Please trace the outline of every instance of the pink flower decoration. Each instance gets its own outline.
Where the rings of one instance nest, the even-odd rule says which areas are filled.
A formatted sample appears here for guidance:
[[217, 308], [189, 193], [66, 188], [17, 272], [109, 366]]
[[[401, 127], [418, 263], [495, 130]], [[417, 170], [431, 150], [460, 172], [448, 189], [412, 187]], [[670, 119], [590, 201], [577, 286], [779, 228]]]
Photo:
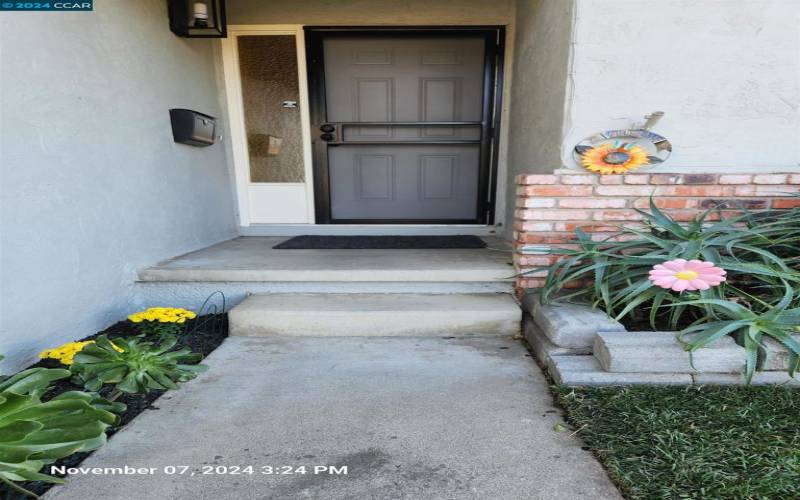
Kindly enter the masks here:
[[707, 290], [712, 286], [716, 286], [725, 281], [726, 270], [714, 266], [714, 263], [695, 260], [676, 259], [655, 265], [649, 273], [649, 279], [654, 285], [677, 292], [701, 290]]

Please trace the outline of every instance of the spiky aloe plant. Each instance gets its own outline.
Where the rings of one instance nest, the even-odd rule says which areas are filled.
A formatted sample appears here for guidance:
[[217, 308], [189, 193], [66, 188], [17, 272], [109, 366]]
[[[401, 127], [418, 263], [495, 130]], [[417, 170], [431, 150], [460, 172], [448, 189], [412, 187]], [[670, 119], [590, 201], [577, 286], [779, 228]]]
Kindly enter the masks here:
[[[557, 300], [588, 304], [602, 309], [615, 319], [648, 320], [652, 328], [677, 330], [686, 327], [684, 338], [693, 337], [687, 348], [696, 349], [706, 339], [732, 333], [748, 351], [748, 380], [752, 375], [756, 362], [757, 347], [764, 335], [775, 337], [796, 355], [792, 338], [785, 342], [784, 334], [800, 323], [796, 312], [800, 306], [800, 208], [787, 211], [756, 214], [749, 213], [715, 222], [709, 220], [714, 209], [708, 210], [687, 223], [679, 223], [660, 210], [651, 198], [649, 212], [640, 211], [647, 226], [645, 230], [621, 227], [618, 234], [604, 241], [594, 241], [582, 231], [576, 231], [578, 249], [552, 249], [550, 253], [561, 255], [563, 259], [547, 268], [548, 274], [540, 294], [542, 303]], [[648, 275], [653, 266], [677, 258], [711, 261], [728, 272], [728, 281], [707, 291], [678, 293], [651, 285]], [[570, 282], [592, 282], [587, 286], [568, 288]], [[739, 321], [735, 325], [718, 321]], [[695, 337], [704, 330], [707, 334]]]

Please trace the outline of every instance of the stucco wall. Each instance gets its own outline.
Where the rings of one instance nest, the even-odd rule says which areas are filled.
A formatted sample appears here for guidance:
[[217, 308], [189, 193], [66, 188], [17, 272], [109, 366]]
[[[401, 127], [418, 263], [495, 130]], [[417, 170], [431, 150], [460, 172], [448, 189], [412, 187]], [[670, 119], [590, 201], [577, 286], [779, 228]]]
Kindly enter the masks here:
[[660, 170], [697, 171], [745, 169], [751, 171], [787, 171], [800, 165], [800, 2], [789, 0], [577, 0], [574, 61], [568, 129], [562, 152], [564, 163], [571, 164], [571, 148], [584, 137], [602, 130], [627, 127], [651, 111], [662, 110], [667, 114], [654, 131], [668, 137], [674, 145], [674, 155]]
[[455, 24], [490, 25], [506, 24], [512, 21], [514, 9], [514, 0], [294, 0], [290, 2], [271, 0], [227, 0], [229, 24], [292, 24], [325, 25], [441, 25]]
[[9, 357], [0, 366], [5, 373], [31, 360], [40, 349], [88, 335], [129, 314], [134, 292], [135, 269], [236, 235], [229, 175], [221, 144], [199, 149], [172, 142], [168, 108], [187, 107], [220, 116], [213, 41], [179, 39], [169, 31], [164, 0], [97, 0], [94, 12], [68, 13], [2, 13], [2, 58], [0, 69], [2, 88], [2, 132], [0, 232], [0, 351]]
[[[516, 6], [516, 16], [513, 65], [513, 80], [510, 97], [509, 120], [508, 171], [506, 221], [514, 221], [515, 176], [524, 173], [547, 172], [560, 164], [561, 147], [563, 135], [565, 103], [570, 56], [574, 2], [570, 0], [518, 0]], [[505, 232], [510, 235], [513, 224], [509, 222]]]

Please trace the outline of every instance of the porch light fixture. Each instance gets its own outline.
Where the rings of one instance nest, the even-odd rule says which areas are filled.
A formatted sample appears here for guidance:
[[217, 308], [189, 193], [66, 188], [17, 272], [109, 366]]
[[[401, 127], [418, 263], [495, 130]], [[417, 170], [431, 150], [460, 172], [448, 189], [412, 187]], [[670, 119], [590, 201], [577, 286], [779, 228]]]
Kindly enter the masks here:
[[227, 32], [225, 6], [225, 0], [167, 0], [170, 26], [171, 31], [178, 36], [190, 38], [227, 38]]

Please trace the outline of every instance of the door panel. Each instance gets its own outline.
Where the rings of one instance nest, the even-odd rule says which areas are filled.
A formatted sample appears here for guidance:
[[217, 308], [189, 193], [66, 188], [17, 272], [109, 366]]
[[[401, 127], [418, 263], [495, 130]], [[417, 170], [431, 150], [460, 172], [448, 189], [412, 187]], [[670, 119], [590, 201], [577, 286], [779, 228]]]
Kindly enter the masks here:
[[464, 220], [474, 219], [478, 189], [478, 173], [479, 147], [475, 145], [365, 145], [349, 146], [343, 145], [330, 149], [330, 171], [331, 209], [333, 219], [358, 220], [368, 219], [435, 220], [447, 219]]
[[320, 80], [314, 87], [323, 106], [317, 107], [316, 127], [318, 161], [324, 162], [326, 178], [316, 186], [327, 191], [324, 198], [330, 222], [479, 222], [485, 218], [490, 141], [492, 78], [486, 78], [495, 61], [487, 53], [491, 38], [483, 32], [427, 35], [382, 33], [354, 35], [339, 32], [335, 36], [319, 32], [316, 42]]

